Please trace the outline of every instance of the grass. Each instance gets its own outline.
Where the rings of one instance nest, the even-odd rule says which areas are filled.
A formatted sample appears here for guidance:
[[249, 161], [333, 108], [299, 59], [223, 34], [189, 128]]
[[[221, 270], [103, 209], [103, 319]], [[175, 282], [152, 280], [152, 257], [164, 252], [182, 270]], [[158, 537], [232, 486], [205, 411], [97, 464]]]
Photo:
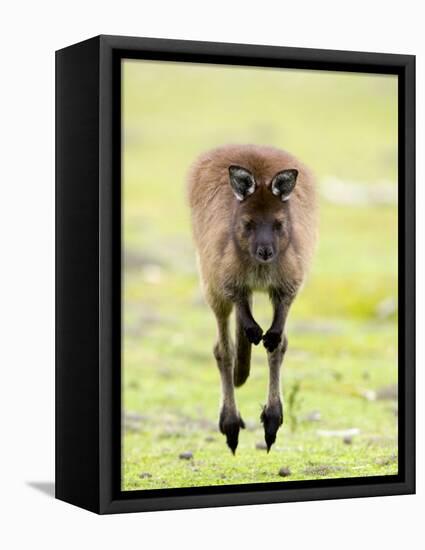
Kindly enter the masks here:
[[[380, 314], [380, 303], [397, 299], [397, 205], [343, 205], [321, 201], [320, 241], [307, 284], [293, 306], [288, 326], [289, 347], [282, 372], [286, 420], [269, 455], [257, 445], [264, 440], [259, 415], [266, 396], [268, 371], [263, 347], [254, 348], [251, 377], [237, 392], [238, 406], [248, 428], [241, 432], [237, 456], [232, 456], [217, 428], [220, 378], [211, 352], [215, 337], [214, 317], [201, 299], [184, 190], [185, 173], [191, 162], [201, 150], [231, 141], [267, 143], [285, 147], [300, 156], [315, 169], [321, 186], [329, 175], [367, 187], [383, 180], [393, 185], [396, 179], [396, 81], [394, 77], [305, 72], [228, 69], [131, 61], [124, 65], [124, 231], [123, 436], [122, 486], [124, 490], [215, 485], [393, 474], [397, 472], [397, 429], [396, 402], [384, 388], [397, 386], [397, 311]], [[255, 315], [264, 330], [269, 326], [272, 312], [265, 296], [257, 295], [254, 304]], [[290, 468], [290, 475], [283, 478], [278, 475], [280, 467]], [[356, 435], [344, 439], [344, 430], [356, 428]], [[190, 459], [178, 458], [183, 452], [193, 453]]]

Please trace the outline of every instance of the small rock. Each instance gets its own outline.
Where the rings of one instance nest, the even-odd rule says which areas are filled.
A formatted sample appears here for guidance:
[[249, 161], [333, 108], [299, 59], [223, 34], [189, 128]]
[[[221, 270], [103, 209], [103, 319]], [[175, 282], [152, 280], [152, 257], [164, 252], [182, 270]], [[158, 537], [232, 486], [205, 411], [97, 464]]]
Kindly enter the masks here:
[[394, 297], [391, 296], [386, 298], [379, 303], [376, 308], [376, 314], [378, 318], [382, 320], [390, 318], [396, 314], [397, 310], [397, 303]]
[[335, 322], [321, 319], [319, 320], [301, 321], [293, 322], [292, 327], [293, 331], [298, 333], [305, 334], [336, 334], [341, 332], [341, 327]]
[[147, 282], [151, 284], [158, 284], [161, 282], [162, 276], [162, 270], [161, 266], [153, 264], [148, 264], [143, 267], [142, 273], [145, 280]]
[[379, 400], [397, 400], [398, 394], [398, 390], [397, 385], [388, 385], [390, 386], [386, 386], [379, 388], [376, 392], [376, 398]]
[[374, 401], [377, 399], [377, 395], [375, 391], [370, 389], [364, 389], [359, 392], [361, 397], [362, 397], [368, 401]]
[[144, 472], [140, 474], [139, 477], [143, 479], [148, 478], [152, 478], [152, 474], [148, 472]]
[[333, 370], [332, 375], [335, 380], [335, 381], [340, 382], [342, 381], [343, 377], [342, 373], [338, 371], [334, 371]]
[[317, 422], [321, 420], [321, 415], [320, 411], [316, 410], [313, 411], [312, 411], [306, 416], [306, 420], [310, 422]]
[[248, 431], [255, 431], [257, 428], [257, 423], [253, 421], [247, 420], [245, 420], [245, 429]]
[[259, 450], [267, 450], [267, 446], [265, 442], [261, 441], [256, 443], [255, 448]]
[[291, 475], [291, 471], [289, 467], [282, 467], [281, 469], [280, 467], [279, 473], [278, 471], [279, 476], [283, 477], [287, 477]]
[[157, 265], [162, 266], [162, 262], [158, 258], [148, 255], [143, 255], [133, 250], [124, 250], [124, 265], [126, 270], [137, 270], [146, 266]]
[[351, 429], [341, 430], [317, 430], [317, 435], [324, 437], [341, 437], [343, 438], [348, 437], [352, 437], [357, 435], [360, 433], [360, 429], [356, 428], [349, 428]]
[[347, 435], [349, 436], [344, 436], [343, 441], [344, 444], [351, 445], [352, 443], [352, 436], [351, 436]]
[[396, 443], [396, 439], [395, 437], [387, 436], [383, 436], [374, 435], [374, 436], [369, 436], [366, 442], [370, 446], [372, 445], [378, 447], [387, 448], [390, 444], [391, 446]]
[[375, 205], [390, 205], [397, 204], [397, 189], [393, 182], [389, 181], [384, 181], [370, 182], [372, 185], [364, 185], [354, 181], [341, 180], [334, 177], [327, 177], [322, 183], [321, 188], [321, 192], [326, 201], [335, 204], [352, 206]]
[[136, 412], [129, 411], [127, 412], [126, 412], [124, 416], [125, 420], [134, 421], [141, 421], [146, 420], [147, 417]]
[[376, 464], [383, 466], [386, 466], [391, 464], [397, 461], [397, 456], [395, 455], [391, 455], [387, 457], [380, 457], [375, 460]]
[[140, 429], [140, 424], [136, 422], [126, 422], [124, 427], [127, 432], [138, 432]]
[[335, 466], [323, 464], [311, 464], [304, 470], [304, 474], [311, 476], [323, 476], [328, 475], [332, 472], [340, 471], [342, 468], [339, 466]]
[[207, 436], [205, 439], [206, 442], [214, 442], [216, 439], [212, 436]]
[[188, 460], [193, 459], [193, 453], [189, 451], [187, 451], [179, 454], [179, 458], [184, 460]]
[[193, 294], [191, 301], [194, 306], [200, 307], [204, 307], [206, 306], [206, 302], [203, 294], [201, 291], [197, 291], [197, 292]]

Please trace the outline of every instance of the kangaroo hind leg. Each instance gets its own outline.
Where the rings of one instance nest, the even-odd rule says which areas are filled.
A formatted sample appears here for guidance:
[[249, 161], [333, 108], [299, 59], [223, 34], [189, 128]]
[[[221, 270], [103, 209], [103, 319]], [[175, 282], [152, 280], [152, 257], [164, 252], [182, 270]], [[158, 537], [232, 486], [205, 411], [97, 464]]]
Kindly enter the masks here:
[[234, 455], [238, 445], [240, 429], [245, 427], [237, 409], [234, 387], [234, 351], [229, 329], [229, 320], [232, 309], [232, 302], [225, 302], [213, 308], [217, 319], [218, 339], [214, 347], [214, 354], [219, 371], [221, 380], [222, 398], [219, 420], [219, 426], [220, 430], [226, 437], [227, 444]]

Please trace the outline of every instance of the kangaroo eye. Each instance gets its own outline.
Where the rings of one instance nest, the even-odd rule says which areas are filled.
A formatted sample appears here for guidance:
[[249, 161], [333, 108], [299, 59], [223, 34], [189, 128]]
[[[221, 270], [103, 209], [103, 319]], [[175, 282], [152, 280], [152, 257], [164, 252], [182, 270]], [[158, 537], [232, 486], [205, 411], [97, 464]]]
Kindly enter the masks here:
[[279, 231], [282, 229], [282, 222], [281, 222], [277, 220], [275, 221], [273, 226], [274, 230]]
[[252, 231], [255, 227], [255, 223], [251, 220], [243, 221], [244, 229], [248, 231]]

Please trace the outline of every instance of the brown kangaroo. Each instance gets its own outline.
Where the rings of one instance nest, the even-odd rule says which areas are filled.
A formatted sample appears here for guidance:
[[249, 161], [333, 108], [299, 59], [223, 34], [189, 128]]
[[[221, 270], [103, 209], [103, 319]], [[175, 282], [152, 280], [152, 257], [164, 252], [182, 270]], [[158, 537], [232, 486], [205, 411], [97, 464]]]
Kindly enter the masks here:
[[[216, 316], [218, 331], [218, 340], [213, 350], [221, 377], [222, 401], [218, 425], [233, 453], [237, 448], [240, 428], [245, 427], [236, 405], [234, 387], [243, 385], [250, 372], [251, 344], [257, 345], [262, 340], [267, 352], [269, 371], [268, 398], [261, 415], [268, 452], [276, 439], [276, 434], [283, 420], [280, 374], [281, 366], [288, 342], [284, 332], [289, 309], [305, 277], [316, 240], [316, 203], [314, 179], [308, 168], [287, 152], [272, 147], [249, 145], [228, 145], [206, 152], [194, 163], [189, 174], [188, 187], [194, 238], [198, 255], [201, 279], [206, 300]], [[253, 291], [267, 291], [273, 306], [273, 321], [265, 334], [254, 318], [251, 309]], [[233, 345], [229, 330], [229, 318], [234, 305], [236, 316], [236, 350]]]

